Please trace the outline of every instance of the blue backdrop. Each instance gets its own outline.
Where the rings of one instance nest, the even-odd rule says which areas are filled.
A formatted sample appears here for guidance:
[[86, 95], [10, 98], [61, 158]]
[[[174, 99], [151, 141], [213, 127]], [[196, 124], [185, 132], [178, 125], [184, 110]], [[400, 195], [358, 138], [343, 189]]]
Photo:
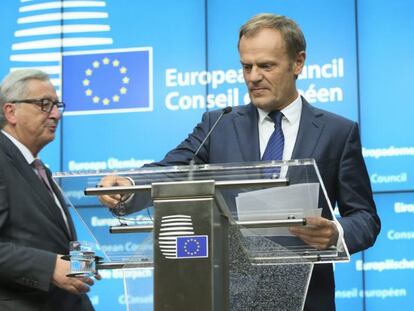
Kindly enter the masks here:
[[[414, 140], [410, 125], [414, 110], [408, 96], [412, 82], [414, 39], [413, 2], [402, 0], [321, 0], [307, 1], [255, 0], [179, 0], [104, 0], [84, 1], [10, 0], [1, 4], [0, 17], [0, 77], [20, 67], [38, 67], [48, 72], [67, 106], [58, 138], [43, 151], [42, 157], [53, 171], [77, 172], [107, 169], [123, 170], [136, 168], [147, 162], [159, 159], [187, 135], [206, 110], [246, 104], [248, 99], [242, 77], [237, 49], [238, 29], [249, 17], [262, 12], [272, 12], [289, 16], [298, 22], [305, 34], [308, 44], [306, 66], [298, 81], [298, 87], [307, 100], [316, 106], [342, 115], [360, 123], [364, 155], [368, 168], [383, 228], [375, 248], [353, 256], [350, 264], [336, 264], [337, 310], [411, 310], [413, 303], [414, 254], [410, 250], [413, 245], [414, 185]], [[125, 302], [120, 272], [104, 271], [103, 280], [94, 287], [90, 295], [97, 310], [123, 310]], [[152, 307], [151, 276], [150, 272], [132, 276], [141, 280], [141, 296], [133, 296], [133, 303], [149, 311]], [[96, 220], [109, 218], [108, 213], [85, 210], [89, 222], [99, 226]], [[116, 241], [114, 245], [125, 248], [134, 247], [127, 241]], [[89, 234], [78, 221], [81, 237]], [[69, 194], [76, 201], [76, 192]]]

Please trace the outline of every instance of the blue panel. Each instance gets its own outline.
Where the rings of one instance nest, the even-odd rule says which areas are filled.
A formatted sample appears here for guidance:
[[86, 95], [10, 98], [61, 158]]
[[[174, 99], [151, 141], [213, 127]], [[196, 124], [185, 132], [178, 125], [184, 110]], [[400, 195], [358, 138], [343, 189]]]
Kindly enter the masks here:
[[2, 47], [0, 50], [0, 80], [9, 72], [10, 61], [10, 57], [12, 53], [11, 49], [12, 45], [15, 41], [14, 33], [17, 28], [18, 8], [20, 4], [16, 1], [13, 1], [6, 4], [8, 5], [2, 4], [2, 8], [0, 11], [0, 42], [2, 43]]
[[[138, 61], [133, 62], [126, 73], [133, 83], [134, 75], [143, 77], [143, 73], [148, 72], [148, 84], [150, 92], [146, 101], [150, 103], [147, 108], [136, 111], [116, 113], [98, 113], [109, 108], [103, 107], [94, 113], [81, 115], [66, 115], [64, 120], [63, 169], [69, 171], [99, 169], [126, 169], [137, 168], [145, 162], [159, 159], [170, 149], [179, 143], [193, 127], [206, 109], [205, 105], [191, 105], [193, 96], [205, 96], [206, 90], [205, 85], [194, 83], [187, 79], [177, 77], [179, 72], [191, 73], [205, 71], [205, 48], [204, 1], [196, 1], [190, 0], [177, 2], [155, 1], [108, 1], [104, 10], [110, 16], [104, 21], [111, 29], [105, 36], [113, 40], [112, 44], [79, 48], [74, 47], [65, 49], [65, 55], [74, 58], [79, 55], [92, 58], [109, 50], [113, 53], [135, 50], [150, 51], [147, 70], [137, 65]], [[119, 279], [121, 271], [102, 271], [104, 279], [92, 289], [90, 296], [97, 310], [125, 310], [126, 300]], [[152, 275], [145, 274], [132, 276], [127, 281], [129, 285], [134, 282], [134, 290], [130, 289], [129, 303], [135, 308], [139, 306], [140, 310], [152, 310], [153, 292]], [[96, 226], [97, 219], [109, 219], [113, 217], [105, 210], [99, 214], [82, 207], [82, 214], [88, 224], [92, 229], [98, 240], [104, 239], [108, 229], [107, 225]], [[102, 243], [103, 248], [122, 247], [126, 248], [130, 245], [137, 245], [137, 236], [125, 235], [112, 237]], [[66, 83], [66, 73], [73, 70], [73, 65], [66, 63], [64, 55], [62, 76], [64, 80], [63, 92], [72, 102], [77, 100], [72, 96], [77, 90], [75, 86]], [[103, 89], [108, 89], [118, 82], [108, 75]], [[131, 98], [132, 104], [139, 103], [142, 92]], [[116, 288], [110, 288], [113, 283]]]
[[[140, 167], [143, 163], [159, 159], [170, 149], [178, 144], [201, 118], [201, 114], [206, 110], [205, 105], [191, 106], [191, 96], [199, 95], [205, 98], [205, 85], [192, 85], [191, 80], [180, 80], [177, 76], [177, 72], [199, 72], [205, 70], [205, 40], [204, 17], [204, 1], [194, 1], [190, 0], [177, 2], [153, 1], [107, 1], [106, 11], [110, 16], [103, 22], [111, 27], [106, 36], [114, 41], [110, 44], [89, 47], [68, 49], [68, 53], [92, 53], [110, 49], [152, 49], [152, 54], [149, 65], [151, 73], [149, 79], [152, 87], [150, 96], [154, 106], [146, 111], [110, 114], [98, 114], [65, 116], [64, 125], [64, 151], [63, 170], [70, 171], [92, 169], [128, 169]], [[72, 88], [64, 88], [64, 94], [70, 94]], [[138, 67], [130, 67], [130, 70], [143, 70]], [[64, 79], [66, 70], [64, 65], [63, 74]], [[106, 82], [112, 84], [111, 79]], [[137, 96], [135, 102], [140, 101]]]
[[383, 311], [392, 310], [412, 310], [414, 298], [414, 254], [412, 250], [414, 237], [414, 193], [396, 193], [394, 194], [388, 194], [376, 195], [375, 198], [382, 221], [382, 229], [377, 241], [375, 247], [366, 251], [364, 265], [356, 264], [360, 271], [365, 271], [366, 279], [366, 289], [365, 293], [367, 306], [367, 310]]
[[414, 52], [414, 42], [413, 38], [414, 22], [412, 15], [414, 8], [414, 2], [402, 0], [384, 0], [376, 1], [358, 1], [359, 28], [361, 107], [361, 126], [365, 157], [369, 170], [373, 187], [377, 191], [414, 189], [414, 137], [412, 126], [414, 108], [409, 93], [413, 87], [412, 76], [414, 65], [414, 60], [411, 56]]
[[363, 276], [361, 272], [356, 270], [355, 262], [362, 260], [362, 253], [358, 253], [351, 256], [351, 261], [348, 263], [343, 263], [335, 264], [335, 287], [336, 303], [337, 311], [346, 311], [350, 310], [355, 311], [363, 311], [363, 299], [362, 295], [363, 287]]

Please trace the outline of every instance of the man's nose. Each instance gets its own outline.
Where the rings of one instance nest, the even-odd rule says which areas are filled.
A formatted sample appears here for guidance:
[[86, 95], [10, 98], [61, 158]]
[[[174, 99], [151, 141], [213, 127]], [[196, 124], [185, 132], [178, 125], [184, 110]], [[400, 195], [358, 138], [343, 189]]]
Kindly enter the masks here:
[[251, 82], [257, 82], [261, 80], [263, 76], [262, 75], [260, 68], [256, 67], [258, 66], [253, 66], [250, 73], [250, 78]]
[[57, 106], [55, 105], [54, 105], [50, 113], [49, 117], [55, 119], [59, 120], [61, 118], [62, 114], [61, 110], [60, 112]]

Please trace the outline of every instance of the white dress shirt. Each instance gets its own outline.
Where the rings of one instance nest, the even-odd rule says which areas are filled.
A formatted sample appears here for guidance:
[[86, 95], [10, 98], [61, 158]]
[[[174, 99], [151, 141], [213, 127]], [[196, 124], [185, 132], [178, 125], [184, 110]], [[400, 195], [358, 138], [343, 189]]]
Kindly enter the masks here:
[[[302, 109], [302, 99], [298, 94], [298, 97], [289, 105], [283, 109], [281, 111], [283, 115], [282, 120], [282, 129], [285, 141], [284, 140], [283, 160], [290, 160], [292, 155], [293, 150], [298, 132], [300, 120]], [[262, 157], [267, 145], [268, 141], [274, 130], [274, 122], [268, 115], [269, 112], [267, 112], [259, 108], [257, 108], [259, 115], [258, 125], [260, 148], [260, 153], [261, 157]]]
[[[293, 102], [280, 111], [283, 113], [282, 122], [282, 129], [284, 137], [284, 141], [283, 160], [291, 160], [293, 151], [295, 145], [299, 127], [302, 110], [302, 100], [300, 95], [293, 101]], [[269, 112], [267, 112], [259, 108], [257, 108], [259, 116], [258, 121], [258, 126], [260, 149], [260, 156], [262, 157], [268, 142], [274, 130], [275, 125], [272, 119], [268, 115]], [[342, 227], [338, 221], [334, 221], [339, 233], [337, 245], [339, 250], [343, 250], [343, 246], [341, 242], [344, 234]], [[283, 175], [285, 171], [283, 167], [280, 174]]]

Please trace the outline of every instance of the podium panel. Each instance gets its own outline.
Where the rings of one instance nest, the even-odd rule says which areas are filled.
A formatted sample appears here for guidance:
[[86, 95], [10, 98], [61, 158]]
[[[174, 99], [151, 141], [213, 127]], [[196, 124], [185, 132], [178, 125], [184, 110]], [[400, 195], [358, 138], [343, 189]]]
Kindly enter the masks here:
[[[90, 233], [104, 251], [103, 260], [97, 264], [98, 269], [123, 269], [126, 276], [132, 271], [144, 271], [150, 269], [153, 273], [154, 310], [302, 310], [314, 264], [345, 261], [350, 258], [344, 241], [340, 241], [339, 247], [332, 247], [326, 250], [318, 250], [308, 245], [289, 232], [289, 226], [305, 226], [307, 217], [320, 216], [336, 221], [314, 160], [282, 161], [165, 167], [145, 167], [135, 172], [95, 172], [90, 174], [76, 175], [61, 174], [56, 176], [68, 199], [86, 224], [90, 223], [90, 215], [105, 210], [111, 217], [106, 228], [89, 226]], [[127, 187], [96, 187], [106, 174], [116, 174], [133, 180], [135, 184]], [[98, 202], [96, 195], [121, 194], [124, 199], [117, 207], [109, 211]], [[140, 290], [140, 284], [125, 276], [125, 296]], [[131, 240], [135, 247], [118, 249], [110, 246], [122, 240]], [[127, 310], [134, 310], [130, 304]]]

